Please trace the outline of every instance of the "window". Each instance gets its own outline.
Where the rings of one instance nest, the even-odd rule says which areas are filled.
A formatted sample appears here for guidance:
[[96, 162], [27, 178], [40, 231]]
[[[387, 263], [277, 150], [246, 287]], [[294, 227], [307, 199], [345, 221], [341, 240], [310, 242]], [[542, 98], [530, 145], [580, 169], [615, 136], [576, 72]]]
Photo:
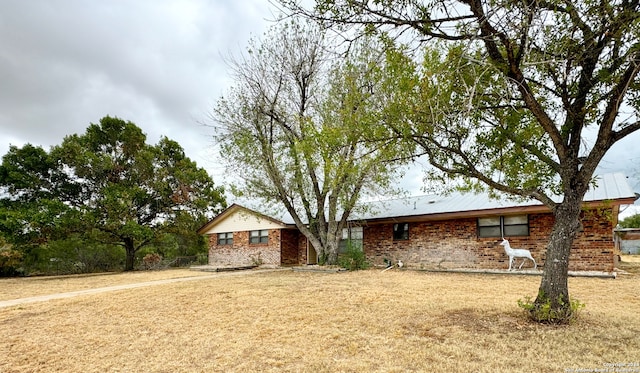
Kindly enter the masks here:
[[232, 232], [228, 232], [226, 233], [218, 233], [217, 237], [218, 241], [218, 245], [232, 245], [233, 243], [233, 234]]
[[342, 232], [342, 237], [339, 243], [339, 253], [345, 253], [348, 243], [354, 248], [362, 250], [363, 246], [363, 227], [357, 226], [353, 227], [344, 228]]
[[502, 217], [496, 217], [478, 218], [478, 233], [479, 237], [502, 237], [502, 231], [501, 227]]
[[498, 237], [521, 236], [529, 236], [529, 226], [528, 215], [515, 215], [513, 216], [503, 216], [480, 218], [478, 220], [478, 237]]
[[250, 232], [250, 244], [268, 243], [268, 230], [256, 230]]
[[409, 224], [407, 223], [395, 223], [393, 227], [393, 240], [408, 240], [409, 238]]
[[507, 216], [503, 217], [503, 228], [504, 236], [529, 236], [529, 224], [527, 215], [519, 215], [517, 216]]

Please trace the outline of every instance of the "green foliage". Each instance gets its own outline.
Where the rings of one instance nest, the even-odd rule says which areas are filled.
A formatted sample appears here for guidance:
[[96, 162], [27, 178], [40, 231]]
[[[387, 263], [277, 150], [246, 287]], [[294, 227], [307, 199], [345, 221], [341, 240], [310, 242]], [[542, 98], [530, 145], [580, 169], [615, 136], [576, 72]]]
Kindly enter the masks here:
[[318, 262], [318, 265], [323, 266], [327, 265], [329, 261], [328, 258], [329, 254], [326, 252], [324, 251], [319, 253], [317, 258]]
[[[15, 248], [24, 253], [27, 266], [41, 271], [44, 266], [36, 264], [52, 256], [40, 254], [52, 251], [67, 251], [66, 255], [56, 255], [56, 263], [80, 263], [78, 271], [90, 271], [109, 267], [88, 248], [101, 248], [111, 252], [114, 247], [124, 248], [126, 270], [133, 269], [137, 254], [142, 248], [172, 241], [172, 254], [195, 254], [203, 251], [204, 241], [195, 231], [209, 218], [226, 206], [222, 188], [216, 187], [207, 172], [186, 157], [182, 148], [174, 141], [163, 137], [156, 146], [146, 144], [146, 135], [135, 124], [112, 117], [103, 117], [98, 124], [91, 124], [83, 135], [74, 134], [66, 137], [61, 145], [55, 146], [48, 152], [28, 144], [21, 148], [12, 147], [0, 166], [0, 230]], [[71, 238], [82, 243], [71, 242]]]
[[119, 246], [102, 244], [86, 239], [83, 235], [75, 233], [64, 239], [50, 241], [40, 245], [32, 247], [28, 250], [24, 250], [23, 266], [26, 274], [30, 275], [45, 274], [66, 274], [102, 272], [122, 270], [123, 264], [124, 249]]
[[524, 310], [527, 316], [533, 321], [546, 324], [569, 324], [575, 321], [579, 315], [579, 313], [586, 305], [575, 299], [567, 302], [560, 297], [555, 302], [548, 297], [544, 296], [544, 293], [541, 289], [537, 301], [532, 301], [531, 297], [525, 297], [525, 300], [518, 300], [518, 306]]
[[354, 245], [348, 240], [346, 246], [344, 253], [340, 254], [338, 258], [338, 265], [349, 270], [361, 270], [369, 268], [369, 264], [366, 258], [364, 251], [360, 248]]
[[20, 251], [14, 250], [8, 245], [3, 245], [0, 241], [0, 277], [7, 276], [16, 276], [22, 274], [23, 271], [21, 267], [23, 254]]
[[222, 160], [239, 180], [232, 190], [245, 197], [259, 200], [266, 205], [284, 207], [316, 249], [321, 263], [335, 264], [338, 246], [337, 241], [347, 219], [363, 195], [388, 193], [399, 172], [406, 144], [395, 141], [395, 135], [383, 124], [392, 117], [400, 116], [404, 95], [398, 94], [397, 83], [402, 80], [392, 71], [395, 61], [387, 62], [382, 43], [372, 37], [361, 38], [348, 52], [336, 59], [336, 47], [329, 44], [321, 28], [293, 21], [276, 25], [262, 42], [251, 41], [248, 53], [238, 62], [233, 60], [235, 84], [226, 97], [219, 98], [213, 116], [218, 125], [216, 138], [221, 145]]
[[619, 222], [619, 225], [623, 228], [640, 228], [640, 214], [636, 214], [626, 218]]

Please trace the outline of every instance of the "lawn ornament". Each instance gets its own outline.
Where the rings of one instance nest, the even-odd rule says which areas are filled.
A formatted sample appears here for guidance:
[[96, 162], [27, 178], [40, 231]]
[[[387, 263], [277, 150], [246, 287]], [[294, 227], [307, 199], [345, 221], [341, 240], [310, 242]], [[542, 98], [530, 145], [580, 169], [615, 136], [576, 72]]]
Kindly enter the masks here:
[[512, 269], [512, 264], [515, 258], [523, 258], [523, 261], [518, 269], [521, 269], [522, 265], [524, 264], [526, 259], [530, 259], [534, 264], [534, 269], [537, 269], [537, 265], [531, 254], [529, 250], [523, 249], [515, 249], [511, 248], [509, 241], [504, 238], [503, 241], [499, 244], [503, 246], [506, 253], [509, 258], [509, 271], [513, 270]]
[[[391, 269], [395, 268], [397, 265], [397, 268], [403, 268], [404, 264], [401, 260], [400, 261], [399, 259], [396, 265], [391, 264], [391, 262], [389, 259], [388, 263], [389, 263], [388, 267], [383, 270], [382, 272], [384, 272]], [[387, 262], [386, 258], [385, 261], [386, 262]]]

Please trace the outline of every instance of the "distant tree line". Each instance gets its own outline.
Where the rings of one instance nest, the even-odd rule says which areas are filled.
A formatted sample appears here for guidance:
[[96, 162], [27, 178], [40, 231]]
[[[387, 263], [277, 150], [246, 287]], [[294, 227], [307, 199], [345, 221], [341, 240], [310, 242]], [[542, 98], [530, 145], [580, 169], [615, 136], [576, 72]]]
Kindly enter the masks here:
[[206, 254], [206, 242], [194, 231], [227, 205], [221, 187], [217, 187], [207, 172], [187, 157], [178, 143], [164, 137], [155, 145], [147, 144], [145, 134], [134, 123], [108, 116], [101, 119], [99, 124], [91, 124], [83, 135], [68, 135], [62, 143], [47, 151], [40, 147], [27, 144], [21, 147], [11, 146], [0, 166], [0, 274], [5, 275], [107, 271], [119, 269], [132, 270], [145, 254], [153, 253], [165, 258]]
[[634, 215], [627, 217], [624, 219], [620, 221], [619, 225], [623, 228], [640, 228], [640, 214], [634, 214]]

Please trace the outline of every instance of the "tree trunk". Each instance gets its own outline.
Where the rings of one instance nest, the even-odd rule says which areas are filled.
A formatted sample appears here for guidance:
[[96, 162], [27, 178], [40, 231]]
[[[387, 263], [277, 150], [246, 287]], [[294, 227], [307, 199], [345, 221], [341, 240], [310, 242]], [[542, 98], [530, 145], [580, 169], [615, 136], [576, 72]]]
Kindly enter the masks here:
[[330, 241], [329, 241], [326, 249], [327, 251], [327, 264], [332, 265], [337, 264], [338, 260], [338, 255], [339, 245], [337, 240], [332, 240]]
[[124, 240], [126, 256], [125, 266], [124, 270], [127, 271], [132, 271], [134, 270], [134, 266], [135, 256], [136, 250], [134, 244], [133, 239], [129, 238], [124, 239]]
[[[303, 233], [308, 240], [317, 251], [319, 264], [324, 265], [333, 265], [337, 263], [339, 244], [340, 238], [336, 237], [332, 238], [330, 234], [322, 232], [317, 232], [317, 237], [312, 230], [303, 231]], [[320, 237], [324, 234], [325, 237], [323, 241]], [[306, 234], [308, 231], [309, 235]]]
[[568, 271], [569, 257], [574, 239], [580, 228], [581, 197], [578, 192], [566, 195], [564, 201], [558, 206], [554, 212], [555, 221], [549, 241], [542, 279], [537, 297], [531, 312], [533, 318], [540, 322], [561, 323], [568, 321], [571, 316], [571, 307], [568, 288]]

